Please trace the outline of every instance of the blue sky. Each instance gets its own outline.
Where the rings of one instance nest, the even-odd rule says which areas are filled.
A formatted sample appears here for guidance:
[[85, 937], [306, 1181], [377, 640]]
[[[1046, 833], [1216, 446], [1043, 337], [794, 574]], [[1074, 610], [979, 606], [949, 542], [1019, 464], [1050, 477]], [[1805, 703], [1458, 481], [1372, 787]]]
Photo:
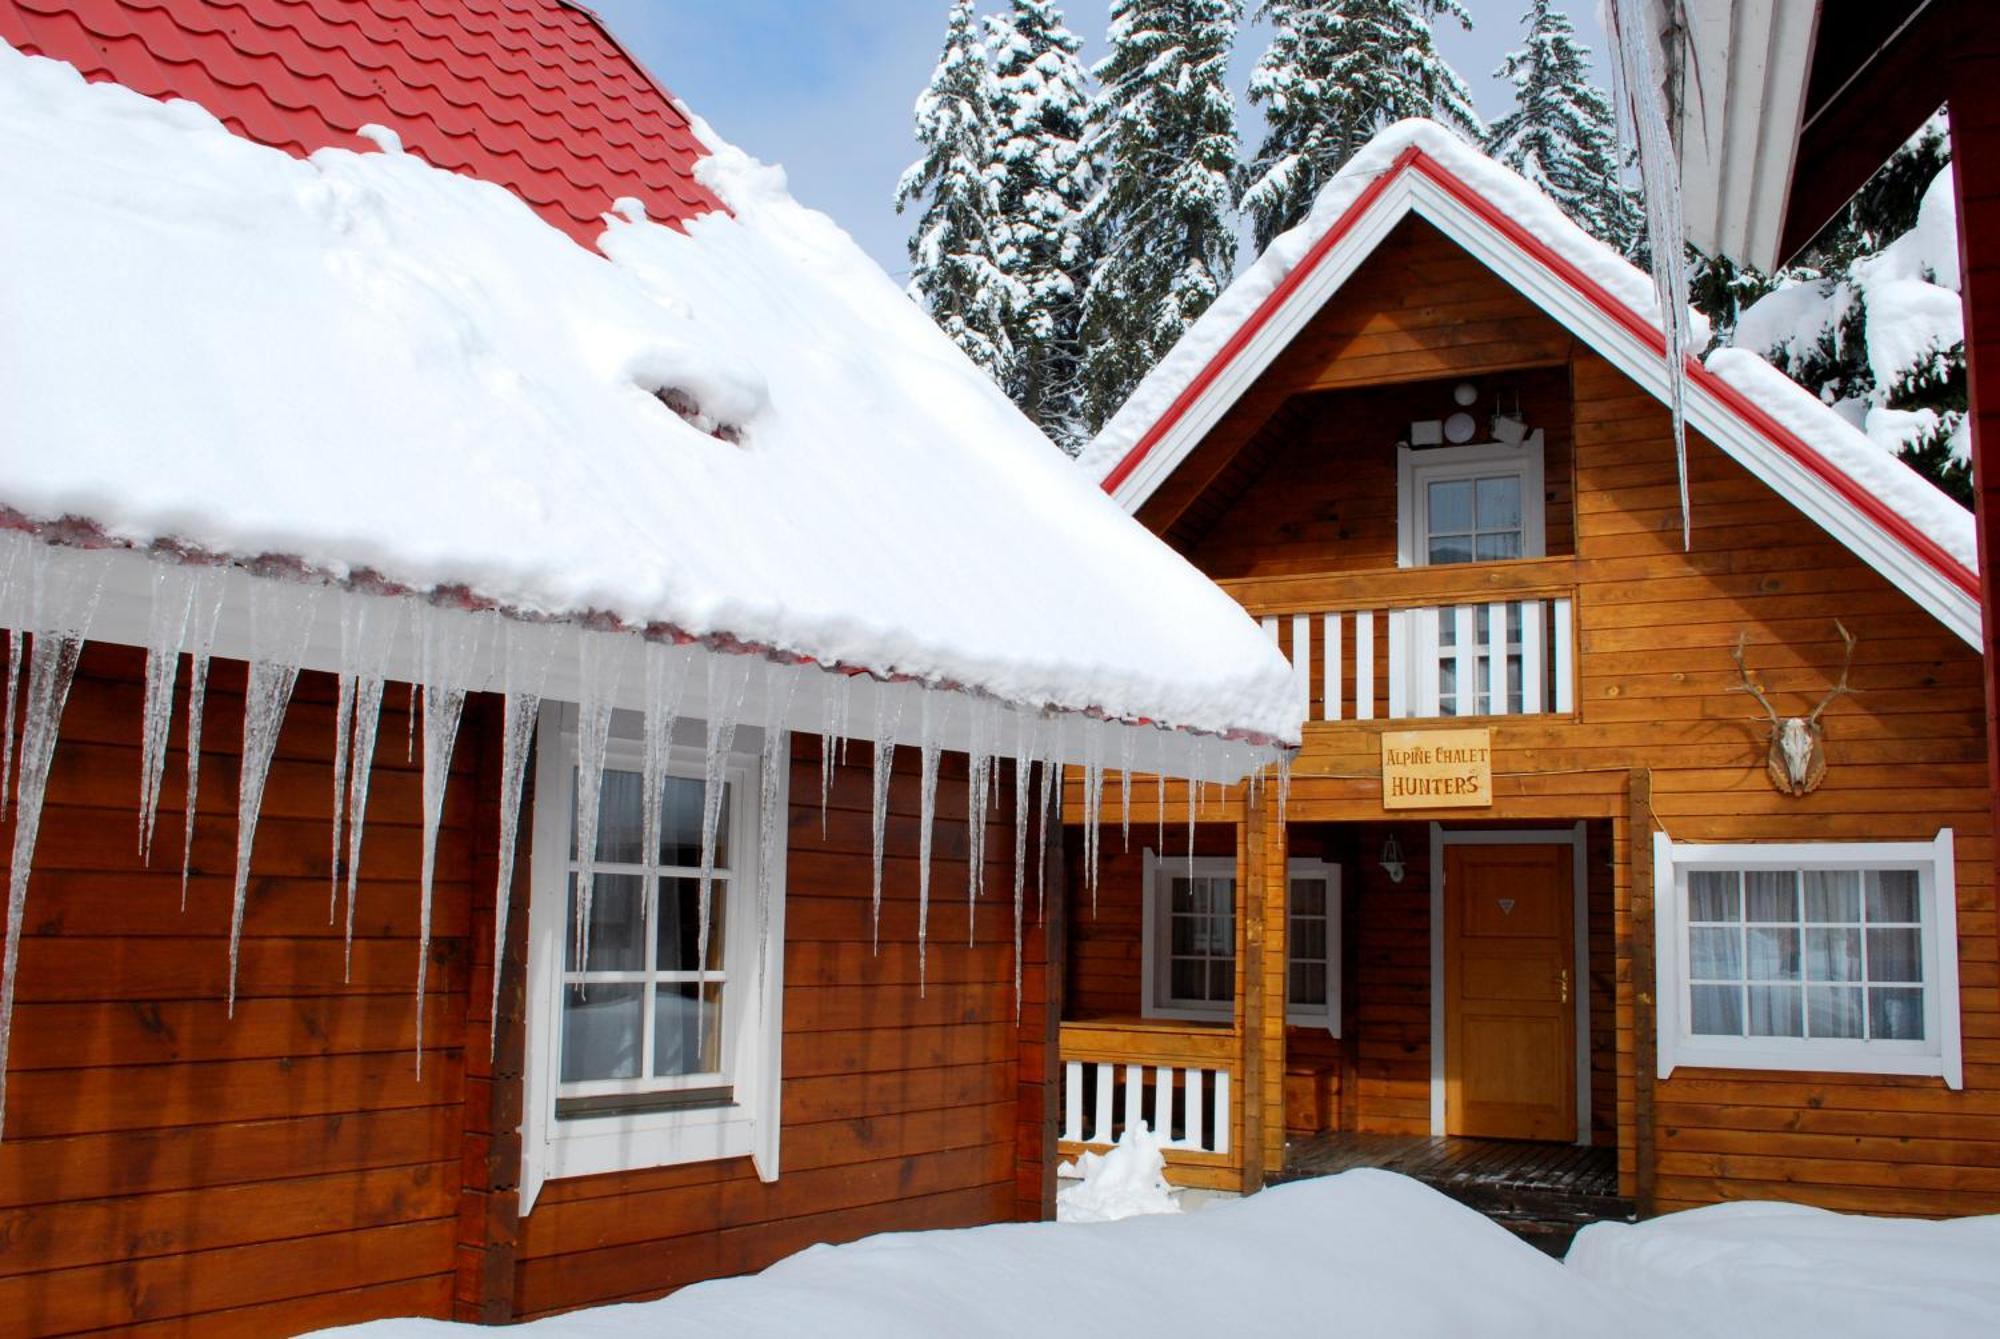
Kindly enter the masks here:
[[[592, 0], [593, 7], [653, 73], [728, 139], [758, 157], [785, 165], [795, 197], [830, 214], [894, 275], [907, 270], [905, 243], [911, 220], [892, 209], [894, 183], [917, 152], [911, 132], [911, 105], [932, 71], [942, 39], [948, 0]], [[1525, 0], [1462, 0], [1475, 25], [1469, 34], [1446, 22], [1438, 29], [1439, 46], [1473, 90], [1480, 112], [1489, 119], [1507, 110], [1511, 88], [1489, 75], [1518, 40]], [[1230, 80], [1239, 97], [1239, 129], [1251, 145], [1261, 132], [1260, 114], [1241, 101], [1242, 88], [1269, 35], [1265, 29], [1247, 23], [1231, 63]], [[1085, 40], [1085, 59], [1099, 59], [1110, 0], [1073, 0], [1063, 6], [1069, 25]], [[1578, 33], [1603, 60], [1595, 3], [1575, 0], [1569, 7]]]

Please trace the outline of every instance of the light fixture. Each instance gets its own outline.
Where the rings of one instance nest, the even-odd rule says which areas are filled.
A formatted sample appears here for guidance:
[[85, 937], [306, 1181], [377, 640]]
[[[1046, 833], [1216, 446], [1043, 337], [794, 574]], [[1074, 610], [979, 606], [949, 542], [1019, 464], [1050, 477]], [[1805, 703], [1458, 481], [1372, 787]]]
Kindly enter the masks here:
[[1404, 879], [1406, 868], [1402, 848], [1393, 830], [1385, 840], [1380, 857], [1380, 866], [1392, 883], [1400, 884]]

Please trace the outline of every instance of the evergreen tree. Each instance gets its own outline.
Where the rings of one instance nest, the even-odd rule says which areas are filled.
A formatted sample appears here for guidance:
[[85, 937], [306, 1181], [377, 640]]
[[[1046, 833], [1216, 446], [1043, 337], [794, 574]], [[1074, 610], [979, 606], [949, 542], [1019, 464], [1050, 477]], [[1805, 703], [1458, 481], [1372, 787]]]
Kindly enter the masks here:
[[1020, 293], [1007, 327], [1014, 354], [1002, 384], [1024, 413], [1064, 448], [1074, 453], [1085, 439], [1078, 370], [1082, 279], [1088, 268], [1080, 217], [1092, 187], [1092, 164], [1085, 143], [1090, 104], [1087, 74], [1078, 58], [1082, 40], [1066, 28], [1054, 0], [1011, 0], [1010, 10], [987, 20], [993, 75], [993, 107], [997, 129], [992, 177], [997, 180], [998, 264]]
[[995, 134], [990, 71], [975, 19], [973, 0], [955, 0], [949, 12], [946, 42], [930, 82], [915, 104], [915, 131], [924, 155], [904, 173], [894, 194], [898, 212], [919, 201], [923, 207], [908, 246], [913, 266], [909, 289], [956, 344], [997, 380], [1005, 378], [1012, 356], [1007, 320], [1019, 294], [998, 263], [993, 224], [998, 205], [997, 183], [990, 174]]
[[1491, 126], [1485, 143], [1488, 154], [1537, 185], [1575, 221], [1600, 240], [1629, 252], [1641, 230], [1634, 195], [1622, 179], [1613, 112], [1608, 96], [1591, 82], [1589, 48], [1576, 38], [1570, 18], [1549, 0], [1534, 0], [1523, 18], [1528, 30], [1522, 47], [1506, 56], [1494, 77], [1511, 80], [1515, 89], [1515, 108]]
[[1432, 117], [1478, 141], [1483, 129], [1466, 84], [1437, 51], [1430, 26], [1436, 18], [1452, 19], [1469, 30], [1472, 22], [1458, 0], [1263, 0], [1256, 17], [1274, 24], [1273, 40], [1251, 74], [1249, 100], [1265, 106], [1267, 135], [1245, 171], [1240, 206], [1252, 216], [1255, 243], [1260, 252], [1279, 233], [1302, 221], [1321, 187], [1381, 128], [1406, 117]]
[[1100, 156], [1105, 179], [1085, 211], [1083, 221], [1096, 256], [1084, 296], [1082, 394], [1087, 426], [1094, 433], [1219, 293], [1231, 275], [1236, 241], [1229, 219], [1237, 137], [1232, 99], [1224, 81], [1242, 0], [1113, 0], [1109, 30], [1110, 53], [1093, 71], [1103, 87], [1093, 115], [1093, 148]]

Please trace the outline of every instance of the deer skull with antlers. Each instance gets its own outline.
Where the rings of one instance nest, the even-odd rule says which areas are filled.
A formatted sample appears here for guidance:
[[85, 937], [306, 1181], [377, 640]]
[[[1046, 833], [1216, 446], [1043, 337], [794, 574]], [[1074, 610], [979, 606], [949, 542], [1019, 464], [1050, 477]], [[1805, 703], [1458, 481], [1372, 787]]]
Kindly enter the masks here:
[[1797, 797], [1813, 792], [1823, 782], [1827, 769], [1823, 728], [1819, 724], [1822, 713], [1835, 698], [1854, 692], [1847, 681], [1857, 639], [1836, 619], [1835, 626], [1847, 647], [1839, 678], [1807, 716], [1782, 718], [1749, 673], [1743, 657], [1748, 633], [1741, 634], [1733, 654], [1742, 683], [1734, 689], [1750, 693], [1767, 713], [1771, 728], [1767, 758], [1767, 775], [1777, 791]]

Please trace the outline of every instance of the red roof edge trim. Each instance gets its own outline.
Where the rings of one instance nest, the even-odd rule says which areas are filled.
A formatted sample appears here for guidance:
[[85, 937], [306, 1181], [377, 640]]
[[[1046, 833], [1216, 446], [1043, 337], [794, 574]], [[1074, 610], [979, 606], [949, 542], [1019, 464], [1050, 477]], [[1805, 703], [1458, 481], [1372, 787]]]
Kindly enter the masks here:
[[[1933, 539], [1730, 384], [1718, 377], [1691, 355], [1684, 355], [1688, 379], [1739, 419], [1826, 483], [1874, 524], [1900, 542], [1975, 600], [1980, 594], [1978, 577]], [[1430, 156], [1417, 151], [1412, 165], [1520, 249], [1557, 276], [1664, 359], [1666, 339], [1660, 330], [1578, 268]]]
[[1322, 235], [1249, 317], [1216, 353], [1100, 483], [1106, 493], [1114, 492], [1196, 402], [1335, 247], [1367, 213], [1396, 177], [1416, 160], [1421, 152], [1414, 145], [1402, 151], [1390, 166], [1368, 184], [1331, 228]]

